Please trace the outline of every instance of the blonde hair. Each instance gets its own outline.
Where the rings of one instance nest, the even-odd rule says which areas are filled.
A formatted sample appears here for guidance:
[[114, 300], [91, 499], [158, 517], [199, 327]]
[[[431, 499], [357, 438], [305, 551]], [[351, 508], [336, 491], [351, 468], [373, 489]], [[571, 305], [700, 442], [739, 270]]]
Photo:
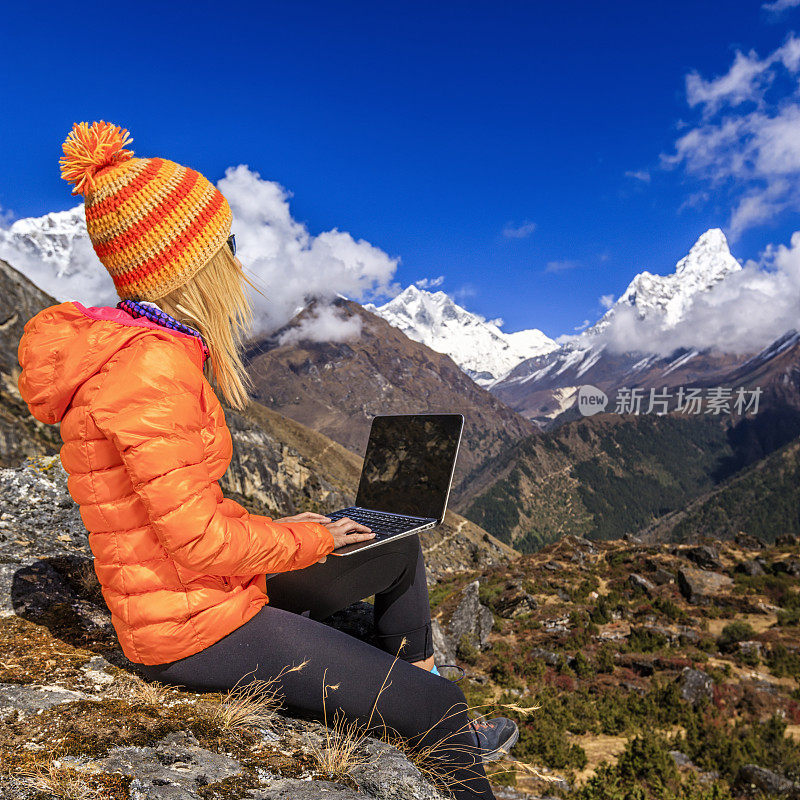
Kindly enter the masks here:
[[210, 356], [204, 367], [205, 376], [222, 394], [224, 398], [233, 408], [241, 410], [247, 405], [253, 384], [245, 369], [241, 355], [243, 342], [252, 324], [252, 308], [245, 290], [245, 284], [260, 292], [245, 273], [241, 264], [225, 243], [217, 252], [189, 281], [155, 301], [167, 313], [200, 332], [209, 348]]

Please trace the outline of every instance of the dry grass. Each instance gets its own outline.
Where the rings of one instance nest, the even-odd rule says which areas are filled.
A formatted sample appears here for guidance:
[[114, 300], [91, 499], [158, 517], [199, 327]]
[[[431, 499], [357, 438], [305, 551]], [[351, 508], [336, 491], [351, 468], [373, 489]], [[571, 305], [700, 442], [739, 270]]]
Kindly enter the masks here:
[[161, 684], [146, 681], [136, 675], [130, 673], [117, 680], [106, 694], [128, 701], [132, 705], [140, 704], [145, 706], [162, 707], [168, 703], [173, 696], [173, 692], [171, 688]]
[[282, 705], [283, 698], [280, 692], [280, 680], [285, 674], [301, 671], [309, 661], [303, 661], [300, 665], [283, 668], [278, 675], [265, 680], [259, 679], [242, 684], [243, 679], [252, 674], [255, 670], [245, 674], [226, 694], [220, 701], [210, 706], [208, 713], [208, 720], [222, 731], [231, 734], [236, 734], [245, 730], [266, 727], [273, 721]]
[[[367, 737], [372, 737], [381, 740], [399, 750], [421, 773], [432, 784], [450, 791], [460, 786], [468, 787], [468, 783], [484, 778], [478, 746], [452, 742], [469, 726], [470, 722], [427, 745], [419, 744], [452, 717], [464, 713], [463, 703], [451, 708], [431, 727], [413, 737], [407, 738], [388, 727], [377, 709], [379, 698], [388, 687], [391, 673], [405, 644], [405, 639], [396, 654], [373, 704], [369, 717], [365, 723], [347, 722], [345, 716], [337, 711], [329, 723], [326, 703], [329, 691], [337, 690], [340, 684], [328, 685], [323, 676], [323, 714], [326, 730], [324, 746], [315, 747], [313, 753], [318, 769], [330, 780], [340, 780], [349, 778], [354, 768], [369, 761], [362, 745]], [[461, 767], [460, 771], [468, 773], [467, 777], [457, 778], [453, 767], [448, 765], [454, 753], [466, 753], [475, 768]], [[531, 765], [513, 760], [508, 770], [497, 770], [493, 775], [505, 771], [520, 771], [548, 781], [554, 778], [543, 774]], [[523, 716], [532, 713], [539, 707], [523, 707], [516, 704], [500, 705]], [[468, 707], [467, 712], [495, 704], [484, 704]], [[381, 729], [374, 730], [373, 721], [377, 716]]]
[[65, 767], [55, 758], [48, 762], [30, 769], [22, 770], [16, 773], [20, 778], [34, 790], [46, 793], [62, 800], [93, 800], [100, 797], [100, 789], [91, 787], [86, 781], [85, 777], [79, 773]]
[[82, 561], [78, 569], [76, 579], [83, 595], [90, 597], [101, 596], [101, 588], [94, 566], [94, 560]]

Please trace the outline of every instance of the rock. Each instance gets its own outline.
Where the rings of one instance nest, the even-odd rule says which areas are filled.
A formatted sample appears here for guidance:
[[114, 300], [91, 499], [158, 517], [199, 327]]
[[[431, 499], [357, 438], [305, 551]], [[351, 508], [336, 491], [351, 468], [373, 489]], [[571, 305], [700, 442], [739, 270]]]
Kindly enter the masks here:
[[790, 547], [796, 545], [800, 540], [796, 535], [789, 533], [783, 534], [776, 537], [775, 542], [776, 546], [783, 547]]
[[662, 568], [655, 568], [650, 575], [651, 579], [658, 585], [665, 585], [675, 581], [675, 575], [672, 573]]
[[779, 796], [795, 799], [800, 797], [800, 785], [773, 771], [753, 764], [748, 764], [741, 767], [737, 779], [737, 784], [742, 787], [754, 788], [763, 792], [768, 796]]
[[710, 597], [715, 597], [733, 585], [733, 580], [728, 576], [721, 573], [713, 572], [691, 568], [681, 568], [678, 573], [678, 585], [681, 592], [688, 601], [695, 604], [707, 601]]
[[656, 587], [655, 584], [646, 578], [636, 573], [630, 573], [628, 580], [630, 584], [634, 589], [643, 591], [649, 595], [654, 591]]
[[678, 638], [681, 644], [697, 645], [701, 641], [702, 637], [701, 632], [694, 628], [687, 626], [677, 626]]
[[766, 574], [766, 565], [762, 558], [755, 558], [742, 562], [737, 566], [737, 570], [752, 577], [756, 577]]
[[713, 698], [713, 679], [705, 672], [686, 666], [683, 670], [679, 679], [681, 686], [681, 697], [686, 701], [694, 705], [706, 700], [711, 701]]
[[0, 714], [16, 709], [25, 715], [35, 713], [42, 709], [87, 698], [87, 695], [58, 686], [19, 684], [0, 684]]
[[713, 547], [706, 545], [700, 545], [683, 551], [683, 555], [688, 559], [703, 569], [712, 570], [719, 570], [723, 569], [723, 565], [720, 560], [718, 551]]
[[800, 560], [794, 559], [787, 559], [782, 561], [778, 561], [773, 564], [773, 571], [777, 574], [783, 573], [796, 578], [800, 577]]
[[762, 655], [762, 643], [758, 641], [742, 641], [738, 643], [739, 654], [743, 656], [753, 658], [760, 658]]
[[482, 650], [487, 646], [489, 634], [494, 623], [494, 617], [491, 611], [480, 603], [479, 594], [479, 581], [474, 581], [465, 587], [460, 601], [452, 615], [447, 627], [448, 639], [457, 645], [465, 637]]
[[170, 734], [151, 747], [139, 747], [133, 746], [112, 748], [105, 758], [96, 759], [84, 768], [93, 772], [110, 773], [117, 772], [134, 777], [130, 791], [131, 800], [163, 800], [196, 800], [199, 796], [197, 788], [240, 774], [241, 768], [236, 759], [201, 748], [195, 737], [188, 730]]
[[734, 540], [738, 546], [754, 550], [758, 549], [762, 549], [765, 547], [765, 543], [760, 539], [744, 532], [740, 531], [735, 535]]
[[693, 768], [694, 764], [688, 756], [680, 751], [676, 750], [670, 750], [669, 754], [678, 768]]
[[316, 780], [312, 781], [279, 777], [269, 783], [268, 788], [252, 789], [248, 792], [246, 800], [370, 800], [371, 796], [353, 790], [341, 784], [328, 781]]
[[407, 800], [412, 797], [416, 800], [440, 800], [441, 795], [422, 775], [417, 768], [396, 748], [378, 740], [367, 739], [363, 747], [369, 759], [366, 763], [357, 765], [350, 771], [350, 775], [362, 791], [371, 797], [387, 800]]
[[434, 650], [434, 655], [436, 664], [453, 664], [456, 660], [455, 646], [448, 638], [438, 620], [434, 619], [432, 622], [432, 635]]
[[529, 652], [530, 657], [536, 659], [540, 659], [549, 666], [556, 667], [560, 664], [560, 655], [556, 652], [547, 650], [543, 648], [533, 647]]
[[643, 544], [643, 540], [639, 537], [633, 534], [629, 533], [625, 533], [622, 538], [624, 542], [635, 545], [639, 545]]
[[515, 618], [527, 613], [531, 613], [538, 608], [538, 604], [535, 598], [523, 588], [521, 580], [508, 581], [506, 585], [506, 592], [497, 600], [493, 603], [493, 607], [497, 614], [505, 618]]

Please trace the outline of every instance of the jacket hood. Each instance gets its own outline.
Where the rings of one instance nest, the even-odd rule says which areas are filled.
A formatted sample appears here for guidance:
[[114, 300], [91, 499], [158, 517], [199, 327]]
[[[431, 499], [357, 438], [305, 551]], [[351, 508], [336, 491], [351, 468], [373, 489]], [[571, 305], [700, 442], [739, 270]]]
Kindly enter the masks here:
[[48, 424], [60, 423], [78, 389], [102, 369], [117, 353], [145, 336], [183, 345], [199, 369], [203, 368], [204, 356], [200, 339], [162, 327], [144, 318], [137, 318], [116, 307], [85, 307], [76, 302], [67, 302], [44, 309], [27, 322], [18, 349], [18, 359], [22, 370], [18, 382], [20, 392], [35, 418]]

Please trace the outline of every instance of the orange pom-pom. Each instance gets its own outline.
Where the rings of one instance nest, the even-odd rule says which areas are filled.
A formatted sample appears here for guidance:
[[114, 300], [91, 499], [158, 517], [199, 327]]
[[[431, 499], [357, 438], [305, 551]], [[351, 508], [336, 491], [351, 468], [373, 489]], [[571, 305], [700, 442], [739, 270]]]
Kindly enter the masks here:
[[101, 120], [90, 125], [86, 122], [76, 123], [62, 146], [64, 154], [59, 160], [61, 177], [75, 185], [72, 194], [86, 194], [86, 190], [94, 187], [94, 177], [98, 171], [110, 165], [128, 160], [134, 152], [123, 148], [133, 140], [126, 129]]

